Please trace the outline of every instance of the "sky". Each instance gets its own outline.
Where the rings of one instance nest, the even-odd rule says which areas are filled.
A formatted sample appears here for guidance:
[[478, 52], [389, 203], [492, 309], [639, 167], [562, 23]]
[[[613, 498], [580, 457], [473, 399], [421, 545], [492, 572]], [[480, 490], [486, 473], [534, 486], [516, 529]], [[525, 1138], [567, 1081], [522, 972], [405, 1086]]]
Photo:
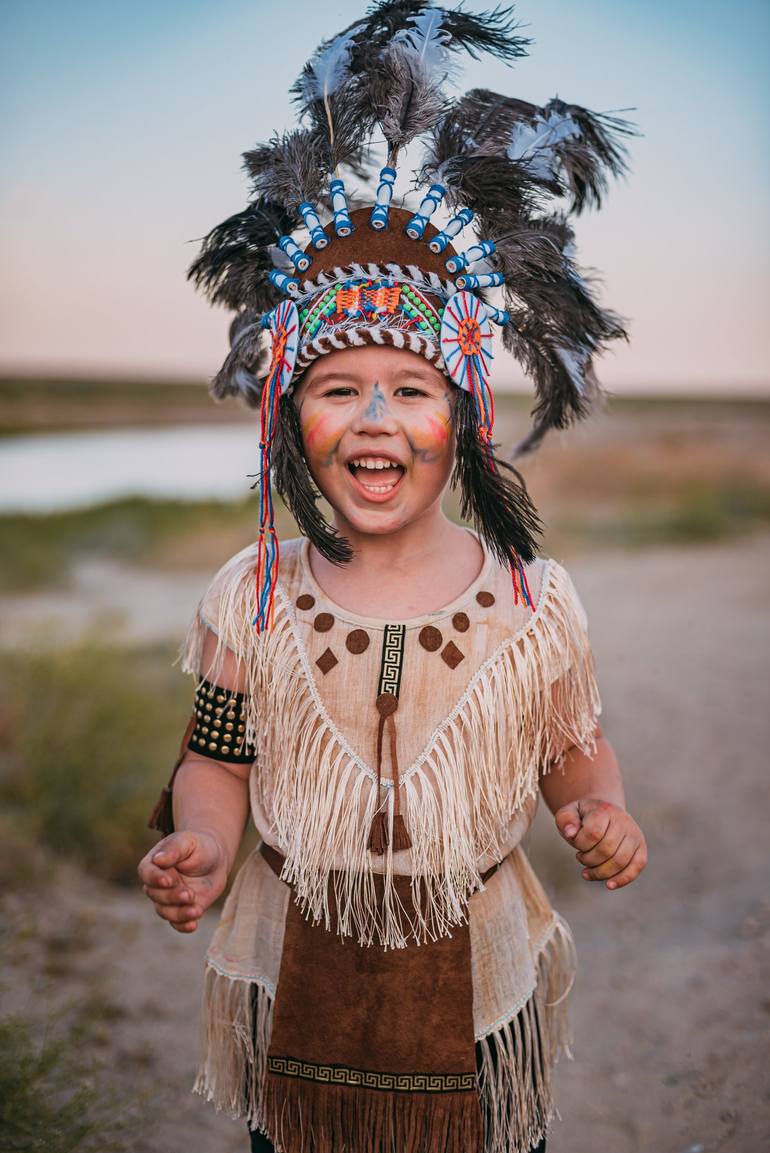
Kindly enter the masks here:
[[[249, 200], [239, 153], [294, 122], [287, 88], [321, 38], [333, 34], [362, 14], [365, 0], [132, 0], [131, 5], [91, 0], [0, 0], [0, 371], [208, 378], [217, 370], [226, 350], [227, 314], [208, 305], [184, 279], [197, 239]], [[613, 185], [601, 210], [575, 219], [580, 265], [600, 273], [601, 301], [626, 318], [632, 339], [607, 353], [598, 365], [601, 382], [616, 391], [770, 393], [770, 151], [768, 147], [770, 6], [757, 0], [718, 4], [711, 0], [529, 0], [514, 7], [521, 33], [534, 39], [527, 56], [510, 68], [494, 60], [468, 63], [461, 86], [484, 86], [540, 104], [555, 95], [598, 111], [624, 110], [644, 134], [631, 140], [631, 175]], [[496, 358], [495, 383], [521, 388], [523, 373], [508, 356]], [[468, 0], [471, 10], [494, 5]]]

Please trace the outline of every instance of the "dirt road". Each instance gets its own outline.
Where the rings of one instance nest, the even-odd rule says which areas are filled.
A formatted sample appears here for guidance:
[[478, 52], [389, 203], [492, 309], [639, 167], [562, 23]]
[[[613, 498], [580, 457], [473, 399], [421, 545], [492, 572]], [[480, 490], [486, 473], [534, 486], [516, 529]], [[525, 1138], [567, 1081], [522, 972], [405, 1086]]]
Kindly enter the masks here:
[[[541, 810], [531, 842], [531, 856], [578, 939], [579, 975], [573, 997], [576, 1058], [559, 1069], [558, 1101], [563, 1120], [554, 1122], [548, 1153], [757, 1153], [770, 1147], [770, 995], [767, 982], [770, 927], [766, 849], [768, 843], [767, 764], [770, 712], [767, 690], [770, 655], [770, 534], [716, 547], [582, 558], [569, 565], [588, 612], [604, 700], [604, 725], [625, 771], [629, 805], [648, 833], [652, 860], [646, 874], [631, 888], [615, 893], [582, 881], [576, 864]], [[101, 886], [65, 869], [51, 893], [2, 898], [13, 942], [5, 989], [17, 1008], [40, 1009], [96, 993], [103, 1004], [103, 1050], [124, 1089], [148, 1092], [136, 1124], [135, 1153], [246, 1153], [243, 1124], [219, 1117], [189, 1092], [194, 1070], [202, 958], [214, 917], [192, 938], [178, 937], [155, 917], [142, 895]]]

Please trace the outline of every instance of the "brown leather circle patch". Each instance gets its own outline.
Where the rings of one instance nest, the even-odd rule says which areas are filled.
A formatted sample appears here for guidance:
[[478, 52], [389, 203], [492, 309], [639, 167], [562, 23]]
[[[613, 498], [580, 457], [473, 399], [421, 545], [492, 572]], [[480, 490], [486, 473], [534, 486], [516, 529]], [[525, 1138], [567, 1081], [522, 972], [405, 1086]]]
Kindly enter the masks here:
[[476, 601], [483, 607], [489, 607], [495, 603], [495, 597], [491, 592], [482, 590], [476, 594]]
[[376, 700], [376, 707], [381, 717], [386, 717], [394, 713], [398, 707], [398, 698], [393, 694], [385, 692], [380, 694]]
[[301, 610], [309, 610], [315, 605], [315, 598], [310, 594], [301, 594], [296, 601], [296, 606]]
[[322, 612], [317, 614], [313, 623], [315, 630], [319, 632], [327, 632], [334, 626], [334, 616], [330, 613], [326, 612]]
[[422, 647], [431, 652], [438, 650], [442, 644], [443, 638], [439, 629], [434, 626], [428, 625], [421, 628], [418, 638]]
[[465, 612], [458, 612], [453, 615], [452, 622], [455, 629], [459, 632], [464, 632], [468, 630], [470, 623], [469, 618]]
[[362, 653], [368, 648], [370, 641], [368, 633], [363, 629], [355, 629], [347, 635], [345, 643], [349, 652], [353, 654], [358, 654]]

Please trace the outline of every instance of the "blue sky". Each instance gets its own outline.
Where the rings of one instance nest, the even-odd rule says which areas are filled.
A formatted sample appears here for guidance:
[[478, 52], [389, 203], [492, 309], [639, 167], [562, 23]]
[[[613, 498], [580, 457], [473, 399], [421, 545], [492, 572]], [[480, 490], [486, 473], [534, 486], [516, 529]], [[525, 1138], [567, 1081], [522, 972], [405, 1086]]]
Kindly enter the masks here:
[[[1, 4], [0, 75], [2, 117], [0, 223], [3, 267], [0, 302], [0, 367], [208, 376], [224, 352], [227, 317], [195, 296], [183, 276], [196, 247], [189, 242], [246, 202], [247, 189], [240, 167], [240, 152], [293, 120], [287, 87], [322, 36], [335, 32], [360, 14], [363, 4], [350, 0], [322, 5], [301, 0], [134, 1], [130, 6], [83, 0], [6, 0]], [[600, 0], [536, 0], [515, 10], [534, 42], [529, 56], [510, 69], [496, 62], [470, 63], [462, 79], [541, 103], [556, 94], [600, 111], [627, 108], [645, 135], [632, 141], [632, 175], [613, 186], [603, 209], [576, 221], [581, 261], [602, 274], [604, 301], [630, 320], [632, 343], [603, 359], [600, 376], [611, 387], [758, 389], [770, 380], [770, 340], [767, 329], [770, 213], [766, 45], [770, 40], [768, 5], [742, 0], [728, 6], [692, 0], [646, 3]], [[514, 384], [521, 375], [509, 363], [497, 369]]]

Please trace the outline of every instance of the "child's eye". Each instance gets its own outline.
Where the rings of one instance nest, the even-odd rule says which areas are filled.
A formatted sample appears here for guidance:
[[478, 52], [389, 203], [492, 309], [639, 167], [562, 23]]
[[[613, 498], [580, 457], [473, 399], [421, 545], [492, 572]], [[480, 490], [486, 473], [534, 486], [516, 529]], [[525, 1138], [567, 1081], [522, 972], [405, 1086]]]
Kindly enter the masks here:
[[396, 395], [402, 395], [406, 397], [419, 397], [427, 395], [423, 390], [415, 386], [401, 386], [396, 391]]
[[328, 390], [323, 393], [324, 397], [333, 396], [348, 396], [355, 395], [355, 390], [349, 386], [340, 386]]

